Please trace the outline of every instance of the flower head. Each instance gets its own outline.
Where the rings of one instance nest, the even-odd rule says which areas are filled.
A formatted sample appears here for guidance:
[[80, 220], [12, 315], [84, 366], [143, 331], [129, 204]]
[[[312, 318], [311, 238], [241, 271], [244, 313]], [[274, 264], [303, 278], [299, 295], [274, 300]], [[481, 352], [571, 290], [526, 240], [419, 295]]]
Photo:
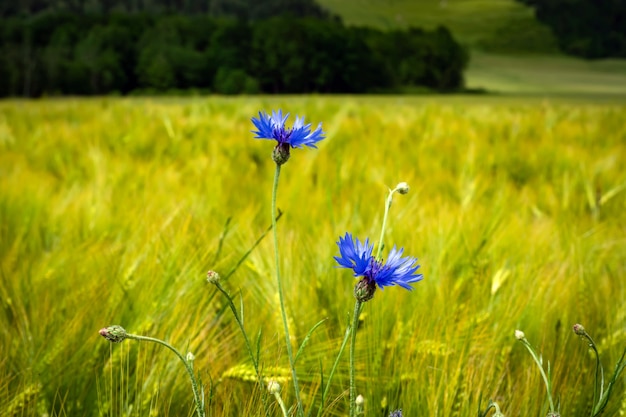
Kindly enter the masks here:
[[354, 240], [351, 234], [347, 233], [344, 238], [340, 237], [337, 243], [341, 255], [334, 257], [340, 267], [352, 269], [355, 277], [363, 277], [355, 288], [355, 295], [361, 302], [371, 299], [376, 288], [397, 285], [409, 290], [414, 289], [410, 284], [422, 280], [424, 275], [415, 273], [421, 267], [416, 263], [418, 259], [411, 257], [402, 257], [403, 249], [398, 249], [394, 246], [390, 252], [386, 263], [372, 256], [373, 246], [367, 238], [363, 243], [358, 238]]
[[514, 333], [517, 340], [521, 340], [525, 339], [525, 335], [523, 331], [519, 330], [515, 330], [515, 332]]
[[259, 118], [253, 117], [251, 120], [257, 130], [252, 132], [256, 135], [255, 139], [265, 139], [276, 140], [277, 144], [274, 150], [273, 158], [276, 163], [281, 165], [289, 160], [289, 155], [290, 148], [299, 148], [306, 146], [316, 148], [316, 143], [324, 139], [321, 122], [314, 131], [311, 131], [311, 124], [305, 124], [304, 117], [296, 117], [294, 124], [290, 129], [284, 125], [290, 113], [287, 113], [284, 117], [281, 109], [277, 111], [273, 111], [271, 116], [264, 112], [259, 112]]
[[390, 413], [389, 417], [402, 417], [402, 412], [401, 408]]

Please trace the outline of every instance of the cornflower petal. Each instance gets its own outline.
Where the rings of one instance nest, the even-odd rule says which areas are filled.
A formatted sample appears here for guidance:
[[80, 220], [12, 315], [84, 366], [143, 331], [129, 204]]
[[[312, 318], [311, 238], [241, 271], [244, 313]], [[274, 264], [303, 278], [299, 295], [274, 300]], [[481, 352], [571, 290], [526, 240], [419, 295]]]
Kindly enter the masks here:
[[362, 244], [357, 237], [356, 242], [355, 242], [351, 234], [347, 233], [343, 239], [340, 236], [338, 244], [340, 252], [340, 257], [335, 256], [334, 258], [341, 267], [353, 269], [355, 277], [364, 275], [369, 267], [372, 258], [373, 244], [371, 246], [367, 238]]
[[271, 118], [265, 113], [259, 112], [259, 119], [252, 117], [252, 122], [258, 131], [251, 131], [256, 134], [255, 138], [260, 139], [274, 139], [274, 125]]
[[283, 114], [282, 110], [273, 110], [271, 116], [264, 112], [259, 112], [259, 118], [253, 117], [251, 120], [256, 129], [251, 132], [255, 134], [255, 139], [271, 139], [275, 140], [280, 144], [287, 144], [292, 148], [299, 148], [306, 146], [316, 148], [316, 143], [325, 138], [321, 123], [320, 123], [315, 131], [311, 132], [311, 124], [305, 124], [305, 118], [296, 116], [295, 122], [291, 128], [286, 127], [285, 125], [290, 113]]
[[283, 128], [288, 117], [289, 117], [289, 113], [288, 113], [283, 117], [282, 113], [282, 109], [277, 110], [279, 111], [272, 111], [272, 121], [275, 127], [279, 128]]

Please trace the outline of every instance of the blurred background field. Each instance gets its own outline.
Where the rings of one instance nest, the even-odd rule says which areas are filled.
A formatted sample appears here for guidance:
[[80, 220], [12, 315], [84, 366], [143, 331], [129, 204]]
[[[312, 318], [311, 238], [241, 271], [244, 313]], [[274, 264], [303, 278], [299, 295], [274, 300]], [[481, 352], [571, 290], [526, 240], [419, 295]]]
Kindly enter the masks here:
[[[403, 29], [412, 26], [431, 29], [441, 25], [449, 28], [456, 39], [469, 48], [471, 55], [465, 78], [467, 88], [497, 93], [530, 94], [548, 95], [553, 94], [610, 94], [626, 96], [626, 59], [604, 59], [586, 60], [579, 57], [565, 55], [558, 47], [558, 41], [549, 27], [537, 19], [532, 8], [522, 2], [507, 0], [345, 0], [339, 1], [319, 0], [319, 3], [341, 16], [348, 25], [376, 27], [383, 30]], [[585, 12], [577, 3], [553, 2], [555, 6], [560, 4], [571, 13], [578, 11], [583, 17]]]
[[558, 0], [295, 0], [193, 0], [112, 0], [105, 2], [46, 0], [31, 2], [7, 0], [0, 5], [0, 63], [0, 96], [112, 95], [306, 93], [404, 93], [461, 92], [546, 95], [557, 94], [626, 95], [626, 3], [618, 1]]
[[[251, 369], [241, 336], [224, 302], [204, 280], [207, 269], [229, 272], [270, 223], [270, 194], [273, 171], [270, 142], [252, 139], [250, 118], [262, 110], [283, 109], [323, 125], [328, 137], [317, 150], [295, 150], [283, 169], [277, 204], [285, 214], [278, 224], [286, 296], [296, 347], [313, 324], [328, 319], [314, 334], [298, 366], [306, 409], [318, 410], [321, 367], [327, 376], [353, 305], [351, 273], [334, 268], [337, 238], [349, 231], [361, 239], [378, 237], [386, 189], [403, 180], [412, 185], [410, 194], [395, 198], [385, 244], [404, 246], [406, 254], [419, 257], [425, 279], [411, 292], [389, 287], [365, 305], [358, 339], [358, 391], [366, 397], [366, 414], [385, 416], [398, 407], [408, 416], [472, 416], [494, 398], [508, 417], [546, 415], [545, 391], [536, 366], [512, 333], [519, 328], [551, 364], [555, 391], [564, 416], [588, 415], [593, 379], [593, 358], [570, 327], [581, 322], [599, 344], [605, 367], [609, 371], [626, 346], [626, 238], [626, 104], [615, 95], [592, 101], [584, 97], [539, 98], [535, 97], [277, 96], [186, 98], [124, 98], [9, 100], [0, 102], [0, 411], [9, 416], [191, 416], [191, 392], [182, 366], [161, 347], [135, 343], [109, 344], [97, 334], [99, 328], [118, 323], [133, 333], [159, 337], [196, 356], [195, 367], [212, 387], [211, 416], [261, 415], [262, 403], [246, 372]], [[224, 285], [244, 304], [245, 325], [252, 336], [262, 329], [261, 360], [267, 372], [280, 377], [288, 374], [273, 272], [273, 249], [266, 238]], [[347, 354], [333, 383], [326, 416], [346, 415]], [[626, 412], [623, 377], [606, 415], [617, 416]], [[293, 401], [288, 380], [284, 384], [287, 404]]]

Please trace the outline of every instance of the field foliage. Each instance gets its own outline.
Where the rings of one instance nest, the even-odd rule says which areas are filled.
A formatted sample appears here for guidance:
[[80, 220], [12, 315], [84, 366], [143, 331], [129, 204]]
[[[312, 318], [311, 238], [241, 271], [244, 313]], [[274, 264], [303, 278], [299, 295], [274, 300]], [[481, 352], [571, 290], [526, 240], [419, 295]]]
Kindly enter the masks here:
[[[295, 150], [282, 172], [277, 205], [284, 213], [278, 224], [287, 307], [296, 348], [315, 322], [328, 319], [313, 335], [297, 365], [306, 408], [316, 412], [320, 393], [320, 367], [326, 376], [337, 353], [353, 303], [351, 271], [335, 268], [336, 240], [348, 231], [360, 238], [378, 238], [387, 188], [406, 180], [411, 193], [394, 198], [385, 244], [403, 246], [407, 255], [419, 257], [425, 279], [411, 292], [396, 287], [380, 291], [364, 306], [357, 349], [357, 391], [365, 396], [367, 416], [387, 416], [391, 410], [402, 407], [405, 416], [473, 416], [493, 398], [507, 416], [545, 416], [546, 398], [539, 371], [513, 335], [519, 328], [550, 364], [562, 416], [589, 415], [594, 359], [570, 327], [581, 322], [599, 345], [605, 368], [610, 370], [626, 345], [626, 125], [624, 104], [588, 104], [540, 100], [313, 96], [313, 97], [0, 101], [0, 409], [10, 416], [183, 416], [193, 414], [190, 385], [178, 360], [160, 346], [127, 341], [113, 346], [98, 335], [99, 328], [118, 323], [133, 333], [163, 338], [184, 352], [191, 351], [211, 397], [209, 411], [212, 416], [262, 415], [262, 406], [243, 341], [223, 298], [204, 278], [210, 268], [227, 275], [270, 224], [270, 196], [273, 172], [270, 141], [252, 139], [250, 118], [262, 110], [282, 109], [323, 123], [328, 136], [316, 150]], [[265, 238], [224, 285], [244, 308], [245, 324], [254, 341], [261, 330], [261, 360], [266, 373], [282, 379], [287, 405], [293, 401], [275, 286], [271, 239]], [[347, 413], [347, 351], [333, 384], [325, 416]], [[625, 413], [623, 377], [606, 415]]]

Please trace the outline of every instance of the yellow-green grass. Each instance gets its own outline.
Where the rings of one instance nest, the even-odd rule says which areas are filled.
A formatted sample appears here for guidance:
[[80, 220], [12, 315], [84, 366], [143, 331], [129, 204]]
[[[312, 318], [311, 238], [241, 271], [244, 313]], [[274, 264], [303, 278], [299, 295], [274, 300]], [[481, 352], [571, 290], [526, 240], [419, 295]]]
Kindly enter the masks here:
[[[297, 365], [307, 411], [320, 403], [320, 367], [327, 378], [353, 306], [351, 272], [335, 268], [336, 239], [347, 232], [377, 240], [387, 188], [406, 180], [411, 186], [410, 194], [395, 198], [384, 243], [419, 257], [425, 279], [411, 292], [396, 287], [379, 291], [365, 306], [357, 341], [357, 391], [366, 397], [366, 416], [387, 415], [381, 404], [403, 409], [406, 416], [471, 416], [492, 397], [507, 416], [544, 416], [547, 405], [540, 374], [513, 331], [520, 328], [550, 363], [562, 415], [587, 415], [593, 381], [593, 359], [570, 327], [581, 322], [597, 341], [608, 373], [626, 345], [626, 171], [626, 105], [620, 101], [591, 103], [536, 98], [322, 97], [311, 96], [172, 99], [74, 99], [0, 102], [0, 409], [11, 415], [105, 416], [192, 415], [191, 387], [179, 360], [161, 347], [129, 341], [112, 345], [98, 335], [99, 328], [118, 323], [131, 332], [165, 339], [184, 352], [195, 353], [195, 368], [212, 388], [211, 416], [263, 415], [261, 399], [249, 377], [250, 363], [239, 331], [224, 301], [204, 278], [208, 268], [226, 274], [270, 224], [271, 142], [252, 139], [250, 118], [260, 110], [283, 109], [323, 124], [328, 136], [316, 150], [295, 150], [282, 172], [277, 205], [285, 213], [278, 224], [286, 302], [296, 346], [319, 319], [328, 320], [315, 332]], [[275, 284], [271, 239], [265, 239], [224, 285], [244, 307], [245, 325], [253, 341], [262, 330], [261, 362], [268, 375], [289, 375]], [[324, 415], [347, 414], [347, 355], [343, 356]], [[626, 411], [621, 381], [606, 416]], [[288, 405], [293, 404], [292, 384], [284, 379], [283, 394]]]

